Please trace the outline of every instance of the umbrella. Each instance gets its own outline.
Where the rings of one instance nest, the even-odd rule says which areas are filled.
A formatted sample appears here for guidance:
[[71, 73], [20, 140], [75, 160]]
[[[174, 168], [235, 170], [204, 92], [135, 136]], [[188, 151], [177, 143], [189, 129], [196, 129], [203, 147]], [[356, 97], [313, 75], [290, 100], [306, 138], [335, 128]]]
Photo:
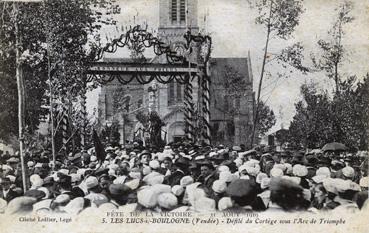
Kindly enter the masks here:
[[323, 146], [322, 150], [326, 152], [327, 151], [343, 151], [347, 150], [347, 148], [344, 144], [336, 142], [331, 142], [333, 143], [328, 143]]

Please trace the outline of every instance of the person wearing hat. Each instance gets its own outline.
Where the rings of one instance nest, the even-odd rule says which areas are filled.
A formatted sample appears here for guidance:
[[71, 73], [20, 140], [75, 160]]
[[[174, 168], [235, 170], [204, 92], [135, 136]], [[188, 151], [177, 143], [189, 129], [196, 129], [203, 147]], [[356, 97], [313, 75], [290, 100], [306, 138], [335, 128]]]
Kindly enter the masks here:
[[303, 188], [299, 185], [291, 180], [279, 177], [271, 180], [270, 185], [270, 191], [271, 189], [269, 208], [265, 211], [269, 212], [282, 211], [292, 212], [297, 211], [306, 210], [306, 201], [303, 194]]
[[327, 196], [328, 196], [327, 192], [322, 183], [318, 183], [320, 184], [316, 184], [313, 189], [313, 193], [314, 197], [311, 204], [312, 207], [317, 209], [320, 210], [324, 207], [327, 201]]
[[106, 174], [101, 175], [98, 179], [98, 180], [101, 191], [100, 193], [106, 195], [106, 197], [109, 193], [109, 187], [113, 182], [113, 178], [112, 178], [108, 175]]
[[347, 166], [343, 168], [342, 168], [340, 173], [341, 175], [342, 173], [341, 178], [345, 180], [350, 180], [352, 181], [355, 177], [355, 172], [354, 168], [351, 167], [351, 166]]
[[337, 190], [335, 186], [335, 179], [331, 178], [325, 178], [327, 179], [323, 180], [323, 186], [327, 192], [327, 195], [325, 203], [322, 205], [325, 206], [321, 209], [324, 210], [331, 210], [335, 208], [340, 205], [339, 203], [335, 201], [335, 199], [338, 194]]
[[45, 192], [39, 190], [33, 189], [34, 190], [29, 190], [25, 192], [24, 196], [32, 197], [36, 198], [37, 201], [41, 201], [46, 195]]
[[9, 203], [9, 202], [17, 197], [21, 196], [22, 195], [21, 193], [14, 190], [11, 186], [11, 182], [9, 178], [5, 177], [0, 179], [1, 181], [0, 183], [1, 187], [0, 194], [0, 198], [3, 199]]
[[196, 181], [201, 183], [210, 190], [212, 189], [212, 186], [215, 180], [217, 180], [215, 169], [211, 162], [205, 161], [201, 163], [200, 164], [200, 175]]
[[141, 166], [146, 165], [148, 165], [150, 160], [151, 160], [151, 154], [148, 150], [144, 150], [140, 153], [139, 158], [139, 162]]
[[162, 169], [160, 171], [166, 176], [170, 175], [172, 173], [173, 167], [173, 162], [171, 158], [169, 157], [164, 157], [162, 164]]
[[305, 189], [309, 189], [310, 187], [308, 180], [307, 181], [306, 177], [308, 174], [308, 170], [306, 166], [298, 164], [295, 164], [293, 167], [293, 175], [300, 178], [300, 185]]
[[61, 172], [58, 172], [57, 175], [58, 179], [57, 183], [58, 193], [61, 194], [66, 194], [72, 196], [72, 192], [71, 191], [72, 187], [71, 182], [71, 178], [70, 176], [65, 174]]
[[127, 202], [128, 198], [128, 194], [132, 191], [131, 188], [124, 184], [111, 184], [109, 187], [109, 192], [110, 202], [117, 206], [125, 205]]
[[65, 194], [60, 194], [51, 202], [50, 207], [51, 210], [56, 213], [65, 213], [64, 208], [70, 201], [71, 199], [69, 195]]
[[94, 206], [97, 207], [101, 204], [108, 202], [108, 198], [103, 194], [100, 192], [102, 191], [100, 185], [99, 187], [99, 182], [97, 178], [94, 176], [89, 176], [84, 182], [88, 192], [88, 195], [85, 196], [86, 199], [89, 199]]
[[81, 178], [81, 174], [71, 174], [71, 187], [72, 185], [71, 194], [72, 198], [80, 197], [84, 197], [85, 193], [84, 192], [79, 186], [81, 182], [82, 176]]
[[357, 212], [359, 209], [357, 205], [354, 201], [355, 195], [359, 192], [361, 191], [359, 185], [349, 180], [337, 179], [335, 180], [335, 184], [338, 194], [334, 200], [340, 204], [340, 205], [335, 208], [334, 210], [338, 212], [340, 211], [344, 211], [348, 212], [353, 213]]
[[28, 161], [27, 164], [27, 171], [28, 175], [30, 175], [34, 174], [35, 167], [34, 169], [35, 163], [32, 161]]
[[342, 175], [342, 170], [345, 166], [346, 165], [342, 162], [338, 160], [332, 160], [330, 168], [331, 168], [331, 177], [334, 178], [342, 178], [343, 174]]
[[175, 185], [179, 185], [182, 178], [188, 174], [188, 169], [189, 163], [188, 159], [187, 159], [183, 157], [179, 157], [181, 158], [176, 159], [174, 165], [174, 169], [176, 170], [169, 175], [170, 176], [165, 176], [164, 179], [163, 184], [167, 184], [171, 186], [172, 187]]
[[226, 193], [231, 199], [234, 207], [230, 208], [230, 211], [239, 213], [243, 213], [252, 211], [252, 204], [254, 201], [256, 197], [257, 192], [256, 194], [255, 184], [249, 180], [243, 179], [236, 179], [229, 184], [226, 190]]
[[[271, 179], [267, 177], [266, 174], [262, 173], [260, 173], [265, 175], [265, 176], [259, 177], [260, 181], [258, 188], [260, 188], [254, 202], [252, 204], [252, 209], [256, 211], [263, 211], [267, 209], [269, 205], [270, 199], [270, 193], [269, 187], [270, 181]], [[258, 180], [256, 180], [256, 184], [258, 184]]]

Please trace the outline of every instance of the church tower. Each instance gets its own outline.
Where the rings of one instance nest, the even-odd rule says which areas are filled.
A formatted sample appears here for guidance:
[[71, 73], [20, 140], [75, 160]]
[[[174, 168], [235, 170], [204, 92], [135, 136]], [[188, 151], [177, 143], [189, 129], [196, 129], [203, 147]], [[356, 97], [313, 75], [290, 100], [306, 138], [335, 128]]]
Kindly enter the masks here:
[[[197, 0], [159, 0], [159, 21], [158, 36], [161, 41], [168, 45], [170, 45], [172, 50], [177, 52], [180, 55], [184, 55], [186, 51], [185, 47], [186, 43], [184, 36], [189, 29], [192, 34], [198, 34], [199, 30], [198, 23], [198, 4]], [[158, 89], [157, 93], [158, 101], [158, 105], [157, 109], [160, 116], [166, 123], [167, 141], [175, 141], [186, 136], [184, 130], [185, 126], [184, 113], [179, 109], [184, 109], [184, 85], [174, 81], [168, 84], [158, 84]], [[193, 80], [193, 100], [196, 104], [198, 97], [198, 87], [197, 80]], [[198, 49], [194, 49], [189, 60], [193, 63], [197, 63], [196, 59], [198, 58]], [[167, 63], [166, 56], [159, 56], [157, 61], [160, 63]]]
[[160, 0], [159, 15], [160, 15], [159, 22], [158, 34], [161, 39], [168, 44], [170, 44], [175, 49], [179, 50], [179, 45], [185, 42], [183, 36], [187, 30], [191, 30], [192, 34], [197, 34], [199, 30], [198, 23], [198, 8], [197, 0]]

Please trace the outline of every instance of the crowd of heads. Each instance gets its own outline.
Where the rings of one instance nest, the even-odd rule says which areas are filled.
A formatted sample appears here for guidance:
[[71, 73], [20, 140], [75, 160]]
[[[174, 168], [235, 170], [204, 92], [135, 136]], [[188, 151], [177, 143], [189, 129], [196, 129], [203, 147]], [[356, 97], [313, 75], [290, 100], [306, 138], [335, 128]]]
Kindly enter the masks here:
[[103, 159], [93, 148], [59, 158], [53, 163], [51, 153], [46, 151], [29, 154], [24, 158], [26, 182], [26, 190], [24, 190], [19, 154], [1, 154], [0, 179], [0, 213], [61, 213], [76, 214], [92, 212], [97, 209], [131, 211], [186, 211], [203, 212], [224, 211], [247, 212], [251, 211], [284, 212], [306, 211], [310, 212], [331, 211], [336, 212], [340, 211], [354, 213], [368, 207], [368, 153], [361, 156], [343, 153], [309, 153], [298, 151], [268, 152], [256, 150], [247, 150], [239, 146], [228, 147], [222, 146], [201, 146], [174, 144], [165, 146], [162, 150], [145, 148], [138, 144], [124, 147], [106, 147]]

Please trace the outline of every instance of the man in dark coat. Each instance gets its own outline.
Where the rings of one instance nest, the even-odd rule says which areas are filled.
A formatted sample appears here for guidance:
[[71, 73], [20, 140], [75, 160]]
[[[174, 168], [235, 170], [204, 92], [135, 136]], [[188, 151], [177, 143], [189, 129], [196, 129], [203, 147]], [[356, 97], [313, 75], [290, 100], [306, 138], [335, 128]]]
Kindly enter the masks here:
[[200, 175], [198, 179], [198, 182], [200, 182], [209, 189], [211, 190], [213, 184], [215, 180], [217, 180], [214, 167], [210, 162], [206, 161], [200, 163]]
[[18, 192], [13, 190], [11, 187], [11, 182], [9, 178], [2, 178], [1, 181], [1, 187], [0, 198], [1, 198], [8, 202], [8, 203], [15, 198], [21, 196], [22, 194]]
[[182, 177], [186, 176], [188, 172], [187, 172], [189, 164], [189, 160], [183, 157], [180, 157], [175, 161], [174, 166], [177, 169], [170, 175], [165, 177], [163, 183], [172, 186], [181, 184], [180, 183], [180, 179], [181, 181]]

